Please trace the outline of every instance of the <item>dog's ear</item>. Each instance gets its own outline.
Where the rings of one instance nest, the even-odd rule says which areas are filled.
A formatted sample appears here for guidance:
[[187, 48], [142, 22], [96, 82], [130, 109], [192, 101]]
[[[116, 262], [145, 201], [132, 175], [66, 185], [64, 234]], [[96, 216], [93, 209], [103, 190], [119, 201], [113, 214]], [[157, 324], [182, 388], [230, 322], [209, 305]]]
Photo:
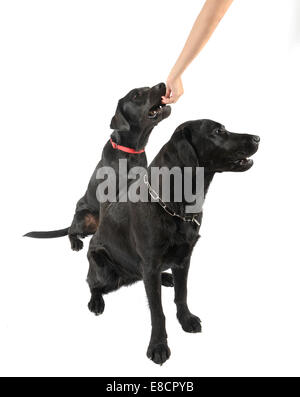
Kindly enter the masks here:
[[197, 154], [189, 138], [189, 132], [184, 129], [180, 131], [178, 131], [178, 135], [176, 141], [176, 145], [177, 153], [179, 160], [181, 164], [182, 165], [186, 167], [197, 167], [199, 164], [199, 162]]
[[122, 111], [120, 102], [119, 101], [115, 114], [112, 119], [111, 121], [110, 128], [115, 130], [124, 131], [128, 131], [130, 130], [130, 126], [128, 122], [124, 116]]

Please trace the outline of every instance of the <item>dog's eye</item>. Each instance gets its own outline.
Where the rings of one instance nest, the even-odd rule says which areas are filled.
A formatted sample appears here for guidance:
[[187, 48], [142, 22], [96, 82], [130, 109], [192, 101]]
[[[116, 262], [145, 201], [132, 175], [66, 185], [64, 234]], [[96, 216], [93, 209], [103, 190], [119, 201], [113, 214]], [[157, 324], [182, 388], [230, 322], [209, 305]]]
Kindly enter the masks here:
[[216, 133], [220, 135], [225, 135], [226, 134], [226, 130], [220, 128], [218, 129], [217, 129]]
[[138, 92], [134, 94], [132, 98], [134, 100], [138, 99], [137, 98], [141, 96], [142, 95]]

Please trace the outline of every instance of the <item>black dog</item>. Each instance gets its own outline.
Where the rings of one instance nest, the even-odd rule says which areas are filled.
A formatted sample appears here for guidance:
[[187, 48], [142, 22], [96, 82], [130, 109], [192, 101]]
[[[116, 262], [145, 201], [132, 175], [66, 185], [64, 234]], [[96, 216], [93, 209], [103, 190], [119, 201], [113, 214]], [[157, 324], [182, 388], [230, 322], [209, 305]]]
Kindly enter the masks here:
[[76, 251], [82, 249], [83, 243], [79, 238], [83, 238], [95, 232], [97, 228], [99, 219], [99, 205], [101, 210], [108, 204], [104, 203], [100, 205], [96, 195], [97, 188], [101, 180], [96, 178], [97, 170], [102, 167], [109, 166], [113, 168], [118, 176], [119, 159], [127, 159], [128, 173], [131, 167], [139, 166], [146, 167], [147, 161], [144, 149], [148, 141], [150, 134], [155, 126], [161, 121], [169, 116], [172, 109], [168, 106], [161, 105], [161, 96], [165, 94], [166, 88], [164, 82], [151, 88], [146, 87], [132, 90], [123, 98], [119, 101], [115, 115], [112, 119], [110, 127], [115, 131], [111, 134], [111, 138], [106, 144], [102, 153], [102, 157], [90, 179], [86, 193], [77, 203], [76, 210], [71, 226], [61, 230], [42, 232], [31, 232], [26, 234], [27, 237], [42, 238], [53, 238], [69, 235], [72, 249]]
[[[170, 201], [165, 209], [163, 202], [112, 203], [107, 209], [101, 220], [101, 225], [91, 240], [88, 254], [89, 264], [88, 283], [91, 291], [90, 310], [98, 314], [104, 310], [104, 301], [102, 295], [117, 289], [123, 285], [128, 285], [143, 278], [151, 312], [152, 332], [147, 356], [159, 365], [165, 362], [170, 356], [165, 325], [165, 318], [162, 307], [160, 278], [162, 271], [171, 267], [175, 285], [175, 302], [177, 306], [177, 317], [183, 329], [187, 332], [201, 332], [201, 320], [190, 312], [187, 303], [187, 281], [191, 255], [198, 238], [202, 217], [202, 210], [197, 214], [185, 213], [186, 202], [174, 202]], [[172, 137], [155, 158], [148, 170], [148, 177], [151, 184], [150, 168], [166, 166], [170, 169], [175, 166], [182, 167], [204, 167], [204, 193], [206, 194], [209, 186], [216, 172], [234, 171], [239, 172], [248, 170], [254, 163], [248, 158], [257, 151], [260, 137], [253, 135], [230, 133], [221, 124], [208, 120], [200, 120], [187, 122], [178, 127]]]

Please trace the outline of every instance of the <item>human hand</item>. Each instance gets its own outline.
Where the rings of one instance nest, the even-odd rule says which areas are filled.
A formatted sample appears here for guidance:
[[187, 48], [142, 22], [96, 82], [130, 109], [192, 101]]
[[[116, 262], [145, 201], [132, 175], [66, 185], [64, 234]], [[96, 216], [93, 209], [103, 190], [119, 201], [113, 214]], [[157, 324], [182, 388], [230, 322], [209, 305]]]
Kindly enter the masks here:
[[166, 92], [165, 96], [162, 97], [162, 103], [165, 104], [169, 104], [176, 103], [179, 98], [181, 97], [184, 92], [181, 77], [173, 78], [169, 76], [166, 83]]

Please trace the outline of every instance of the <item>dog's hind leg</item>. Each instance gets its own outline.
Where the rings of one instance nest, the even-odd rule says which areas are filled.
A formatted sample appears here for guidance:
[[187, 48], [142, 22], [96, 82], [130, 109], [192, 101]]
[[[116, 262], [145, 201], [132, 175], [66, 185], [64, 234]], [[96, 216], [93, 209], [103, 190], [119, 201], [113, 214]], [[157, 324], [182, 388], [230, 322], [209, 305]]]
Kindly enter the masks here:
[[83, 247], [83, 242], [79, 237], [83, 238], [87, 236], [95, 233], [97, 229], [99, 220], [98, 219], [98, 215], [85, 210], [84, 211], [76, 212], [73, 219], [71, 226], [70, 226], [68, 234], [71, 245], [71, 249], [75, 251], [80, 251]]
[[98, 288], [91, 289], [91, 297], [89, 302], [88, 305], [89, 310], [97, 316], [103, 313], [105, 307], [105, 303], [102, 295], [102, 291], [101, 288], [98, 287]]
[[99, 315], [103, 313], [105, 306], [103, 295], [107, 290], [110, 283], [114, 284], [114, 279], [116, 279], [110, 269], [106, 254], [104, 250], [92, 248], [94, 249], [90, 248], [88, 252], [89, 268], [87, 279], [90, 288], [91, 296], [88, 306], [89, 310], [95, 314], [95, 315]]
[[201, 322], [199, 318], [190, 312], [187, 303], [187, 283], [190, 260], [182, 267], [176, 267], [172, 268], [173, 278], [174, 278], [175, 300], [174, 300], [177, 307], [177, 316], [178, 320], [182, 327], [184, 331], [194, 333], [201, 332]]
[[116, 267], [109, 258], [104, 248], [100, 247], [101, 248], [90, 248], [88, 252], [89, 270], [87, 280], [91, 293], [91, 298], [88, 304], [89, 310], [95, 314], [98, 315], [103, 313], [105, 304], [102, 296], [116, 290], [123, 286], [132, 284], [141, 279], [141, 277], [137, 275], [121, 275], [116, 271]]
[[71, 245], [71, 249], [74, 251], [79, 251], [83, 248], [83, 244], [82, 240], [80, 240], [76, 234], [70, 234], [68, 235]]

